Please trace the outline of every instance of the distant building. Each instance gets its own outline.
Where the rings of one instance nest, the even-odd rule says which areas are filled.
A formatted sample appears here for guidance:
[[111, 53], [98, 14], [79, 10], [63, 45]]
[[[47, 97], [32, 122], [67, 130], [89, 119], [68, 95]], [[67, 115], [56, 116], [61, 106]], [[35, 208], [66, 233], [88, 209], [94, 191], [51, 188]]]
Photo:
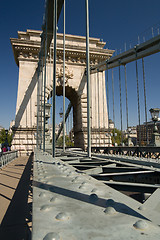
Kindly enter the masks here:
[[114, 129], [114, 123], [110, 118], [109, 121], [109, 129]]
[[128, 130], [126, 130], [123, 132], [124, 136], [124, 138], [128, 138], [128, 134], [130, 138], [132, 143], [134, 144], [132, 145], [136, 145], [137, 143], [137, 126], [132, 126], [128, 127], [129, 131], [128, 133]]
[[[154, 125], [153, 121], [149, 121], [151, 122], [147, 122], [147, 126], [146, 123], [143, 124], [139, 126], [138, 124], [137, 126], [137, 144], [140, 145], [144, 146], [147, 145], [149, 143], [150, 143], [152, 136]], [[159, 120], [156, 124], [158, 129], [159, 134], [160, 132], [160, 122]], [[148, 143], [147, 142], [147, 127], [148, 129]], [[139, 136], [141, 139], [141, 145], [140, 143]]]

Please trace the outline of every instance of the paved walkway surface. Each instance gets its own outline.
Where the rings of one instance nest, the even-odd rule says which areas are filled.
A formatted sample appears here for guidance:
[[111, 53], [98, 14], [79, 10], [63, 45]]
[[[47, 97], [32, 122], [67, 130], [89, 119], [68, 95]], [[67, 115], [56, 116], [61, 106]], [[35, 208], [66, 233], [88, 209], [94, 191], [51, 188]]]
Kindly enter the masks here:
[[31, 217], [32, 209], [32, 189], [31, 185], [32, 175], [32, 164], [33, 156], [28, 157], [19, 157], [0, 170], [0, 240], [27, 240], [31, 239], [32, 215]]

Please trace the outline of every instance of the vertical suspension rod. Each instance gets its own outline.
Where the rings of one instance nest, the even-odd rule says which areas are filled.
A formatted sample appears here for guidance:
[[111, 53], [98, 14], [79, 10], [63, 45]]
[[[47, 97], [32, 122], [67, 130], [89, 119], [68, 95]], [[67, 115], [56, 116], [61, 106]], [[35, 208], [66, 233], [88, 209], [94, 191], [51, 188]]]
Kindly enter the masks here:
[[127, 86], [127, 82], [126, 69], [126, 64], [124, 65], [125, 73], [125, 86], [126, 100], [126, 114], [127, 128], [127, 132], [128, 130], [129, 125], [128, 122], [128, 95]]
[[148, 130], [147, 115], [147, 107], [146, 92], [146, 88], [145, 77], [144, 62], [144, 58], [142, 58], [142, 62], [143, 74], [143, 80], [144, 92], [144, 96], [145, 110], [145, 114], [146, 128], [146, 134], [147, 144], [149, 144], [148, 135]]
[[[51, 84], [51, 44], [50, 47], [50, 55], [49, 53], [50, 57], [50, 66], [49, 64], [50, 68], [50, 72], [49, 70], [50, 76], [49, 75], [50, 81]], [[50, 95], [49, 98], [50, 96], [49, 103], [52, 104], [51, 99], [51, 93], [50, 91]], [[49, 119], [49, 125], [51, 125], [51, 116]], [[51, 114], [51, 107], [50, 109], [50, 116]]]
[[64, 24], [63, 35], [63, 152], [65, 152], [65, 0], [64, 1], [64, 19], [63, 26]]
[[113, 105], [113, 115], [114, 129], [114, 147], [115, 145], [115, 111], [114, 106], [115, 108], [114, 104], [115, 106], [114, 101], [114, 80], [113, 71], [113, 67], [112, 69], [112, 91]]
[[100, 94], [99, 91], [100, 93], [99, 82], [100, 82], [99, 79], [99, 69], [97, 69], [97, 84], [98, 98], [98, 122], [99, 136], [99, 148], [100, 146]]
[[[140, 110], [139, 95], [139, 87], [138, 72], [137, 57], [137, 51], [136, 54], [136, 75], [137, 89], [137, 96], [138, 110], [138, 116], [139, 130], [139, 145], [141, 145], [141, 133], [140, 118]], [[136, 47], [135, 50], [136, 52]]]
[[40, 147], [42, 151], [42, 147], [43, 139], [42, 140], [43, 131], [42, 126], [43, 128], [42, 123], [42, 118], [43, 120], [42, 115], [42, 111], [43, 113], [42, 109], [43, 103], [42, 105], [43, 95], [43, 77], [44, 79], [43, 74], [43, 55], [42, 58], [42, 65], [41, 63], [42, 71], [41, 84], [41, 129], [40, 127], [41, 133], [41, 145], [40, 143], [41, 146]]
[[[45, 152], [45, 109], [46, 101], [45, 103], [46, 99], [46, 73], [47, 57], [47, 15], [46, 15], [46, 19], [45, 34], [45, 57], [44, 62], [45, 60], [44, 65], [44, 97], [43, 101], [44, 99], [43, 106], [43, 152]], [[47, 14], [47, 4], [46, 6], [46, 12]]]
[[103, 98], [103, 126], [104, 130], [103, 143], [105, 148], [105, 113], [104, 108], [105, 110], [104, 102], [104, 98], [105, 94], [104, 93], [105, 85], [104, 80], [105, 82], [105, 74], [104, 76], [105, 72], [102, 72], [102, 84]]
[[54, 36], [53, 37], [54, 41], [53, 52], [53, 86], [52, 103], [52, 137], [53, 135], [52, 140], [52, 155], [54, 159], [55, 155], [55, 102], [56, 98], [55, 100], [56, 94], [56, 50], [57, 34], [57, 0], [54, 0], [54, 6], [53, 23], [53, 32]]
[[[96, 103], [97, 103], [97, 99], [96, 96], [97, 96], [97, 84], [96, 85], [97, 77], [96, 77], [96, 74], [93, 75], [95, 76], [94, 82], [95, 82], [95, 104], [94, 105], [95, 105], [95, 129], [96, 129], [96, 123], [97, 123], [97, 119], [96, 116], [97, 116], [97, 109], [96, 106], [98, 105]], [[95, 143], [97, 148], [97, 131], [95, 131], [95, 139], [96, 139], [96, 143]], [[97, 127], [97, 128], [99, 128]], [[98, 125], [97, 125], [98, 126]]]
[[121, 78], [120, 65], [120, 60], [119, 62], [119, 85], [120, 99], [120, 111], [121, 125], [121, 145], [123, 142], [123, 132], [122, 134], [123, 129], [122, 118], [122, 98], [121, 94], [122, 96], [121, 91]]
[[40, 89], [39, 80], [39, 67], [38, 65], [37, 79], [37, 130], [36, 143], [37, 150], [39, 147], [39, 135], [38, 137], [39, 133], [39, 96], [40, 98], [39, 93]]
[[[107, 71], [107, 111], [108, 111], [108, 131], [109, 131], [109, 134], [110, 134], [110, 124], [109, 124], [109, 119], [110, 119], [110, 109], [109, 109], [109, 83], [108, 83], [108, 64], [106, 64], [106, 71]], [[110, 135], [109, 136], [110, 136]]]
[[110, 115], [109, 106], [109, 89], [108, 76], [108, 63], [107, 66], [107, 70], [106, 68], [107, 74], [107, 102], [108, 116], [108, 122], [109, 120]]
[[86, 0], [86, 58], [87, 62], [86, 60], [87, 66], [86, 65], [87, 75], [87, 127], [88, 143], [88, 157], [91, 158], [91, 137], [90, 120], [90, 66], [89, 49], [89, 11], [88, 0]]

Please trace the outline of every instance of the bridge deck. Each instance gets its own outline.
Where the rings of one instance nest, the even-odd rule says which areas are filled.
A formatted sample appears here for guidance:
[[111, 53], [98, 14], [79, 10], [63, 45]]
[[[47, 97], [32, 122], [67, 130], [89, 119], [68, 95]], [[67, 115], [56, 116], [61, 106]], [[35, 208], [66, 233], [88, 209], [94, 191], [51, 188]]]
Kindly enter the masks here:
[[[38, 151], [36, 151], [34, 162], [33, 200], [33, 226], [32, 239], [36, 240], [63, 239], [67, 240], [74, 239], [82, 240], [87, 239], [101, 240], [108, 239], [112, 240], [125, 239], [135, 239], [140, 240], [145, 239], [159, 239], [159, 212], [158, 208], [159, 200], [159, 188], [155, 192], [155, 202], [154, 209], [152, 209], [154, 197], [144, 203], [148, 205], [146, 210], [143, 204], [117, 191], [96, 179], [90, 176], [97, 174], [101, 173], [101, 169], [108, 166], [108, 159], [100, 159], [100, 167], [95, 166], [98, 162], [98, 157], [90, 159], [85, 154], [78, 152], [72, 154], [68, 151], [68, 155], [60, 154], [54, 159], [49, 154]], [[88, 168], [90, 164], [92, 164], [91, 169]], [[78, 168], [74, 167], [78, 164]], [[129, 171], [132, 171], [130, 166]], [[87, 168], [85, 171], [86, 163]], [[91, 175], [89, 176], [89, 171]]]
[[0, 171], [0, 239], [11, 239], [15, 240], [22, 239], [30, 239], [31, 215], [31, 208], [32, 202], [31, 187], [30, 182], [31, 184], [32, 171], [31, 166], [32, 168], [32, 156], [30, 157], [19, 157], [4, 167]]

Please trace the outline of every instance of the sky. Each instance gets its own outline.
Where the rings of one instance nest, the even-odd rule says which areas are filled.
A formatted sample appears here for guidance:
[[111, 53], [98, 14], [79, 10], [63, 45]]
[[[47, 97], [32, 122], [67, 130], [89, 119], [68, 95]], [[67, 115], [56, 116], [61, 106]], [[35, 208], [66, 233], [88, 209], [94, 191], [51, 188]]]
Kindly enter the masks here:
[[[133, 46], [156, 35], [160, 32], [160, 13], [159, 15], [160, 4], [160, 0], [114, 0], [110, 1], [106, 0], [89, 0], [90, 18], [90, 36], [99, 38], [106, 42], [105, 48], [114, 49], [116, 54], [124, 51], [125, 47], [128, 49]], [[43, 22], [44, 6], [45, 0], [11, 1], [1, 1], [0, 14], [0, 27], [1, 31], [0, 58], [0, 125], [8, 129], [11, 120], [15, 120], [16, 101], [18, 85], [18, 68], [15, 62], [12, 49], [10, 42], [10, 38], [17, 38], [17, 31], [26, 31], [27, 29], [40, 30]], [[160, 53], [153, 55], [144, 59], [145, 65], [148, 119], [150, 118], [149, 109], [152, 107], [160, 107], [159, 81], [160, 77]], [[66, 0], [66, 34], [85, 35], [85, 0]], [[129, 125], [132, 126], [138, 124], [136, 85], [136, 77], [135, 62], [127, 64], [128, 103], [129, 111]], [[120, 127], [119, 99], [118, 80], [118, 69], [114, 69], [115, 96], [116, 126]], [[141, 60], [138, 60], [138, 67], [140, 91], [141, 115], [141, 123], [144, 123], [144, 105], [143, 88], [142, 67]], [[125, 98], [124, 71], [121, 67], [122, 93], [123, 127], [126, 128]], [[112, 106], [111, 69], [109, 72], [109, 100], [110, 118], [113, 119], [112, 112]], [[63, 27], [62, 22], [62, 13], [58, 25], [58, 31], [61, 32]], [[59, 110], [62, 99], [58, 98], [57, 102]], [[59, 119], [57, 109], [57, 122]]]

